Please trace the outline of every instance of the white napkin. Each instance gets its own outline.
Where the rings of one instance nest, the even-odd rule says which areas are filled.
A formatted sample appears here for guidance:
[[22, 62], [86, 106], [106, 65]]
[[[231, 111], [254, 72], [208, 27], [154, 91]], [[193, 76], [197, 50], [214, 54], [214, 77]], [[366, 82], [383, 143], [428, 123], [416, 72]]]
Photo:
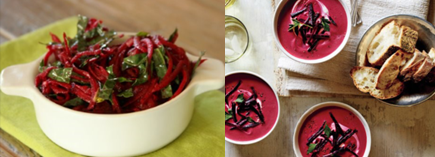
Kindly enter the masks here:
[[[411, 14], [426, 19], [429, 5], [429, 0], [359, 0], [358, 5], [358, 11], [363, 22], [356, 27], [352, 28], [351, 34], [347, 44], [342, 51], [334, 58], [324, 63], [311, 65], [297, 62], [282, 54], [278, 62], [278, 67], [282, 68], [291, 72], [313, 77], [319, 79], [301, 79], [297, 77], [287, 76], [282, 84], [285, 85], [286, 90], [293, 91], [307, 91], [340, 94], [357, 94], [361, 93], [353, 86], [352, 80], [349, 74], [350, 70], [355, 64], [355, 51], [360, 39], [368, 28], [377, 21], [387, 16], [397, 14]], [[347, 6], [350, 8], [350, 0], [344, 0]]]

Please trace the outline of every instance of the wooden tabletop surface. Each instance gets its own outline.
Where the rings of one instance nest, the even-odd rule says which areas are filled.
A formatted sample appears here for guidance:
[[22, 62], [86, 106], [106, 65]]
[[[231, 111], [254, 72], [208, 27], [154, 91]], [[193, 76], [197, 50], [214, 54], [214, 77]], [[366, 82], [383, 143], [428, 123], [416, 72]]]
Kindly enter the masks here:
[[[104, 25], [119, 32], [131, 32], [146, 31], [161, 34], [168, 37], [177, 26], [179, 33], [179, 37], [177, 43], [193, 53], [197, 53], [201, 51], [206, 51], [206, 56], [216, 58], [224, 62], [224, 42], [222, 42], [224, 38], [224, 4], [223, 0], [184, 0], [180, 1], [172, 0], [132, 0], [126, 1], [114, 0], [32, 0], [0, 0], [0, 44], [1, 44], [54, 22], [68, 17], [75, 16], [79, 14], [100, 19], [104, 22]], [[0, 157], [17, 156], [40, 156], [7, 133], [0, 129]]]

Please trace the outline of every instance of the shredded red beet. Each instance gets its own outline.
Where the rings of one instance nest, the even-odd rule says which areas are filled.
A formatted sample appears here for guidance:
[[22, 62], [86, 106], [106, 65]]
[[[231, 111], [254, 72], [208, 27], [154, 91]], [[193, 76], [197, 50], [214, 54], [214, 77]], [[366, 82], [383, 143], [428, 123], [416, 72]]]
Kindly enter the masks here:
[[135, 36], [128, 39], [120, 45], [109, 45], [115, 38], [123, 36], [102, 26], [102, 21], [96, 19], [79, 16], [77, 35], [73, 38], [68, 38], [64, 32], [62, 39], [51, 33], [52, 42], [46, 45], [48, 50], [39, 67], [40, 72], [35, 79], [35, 86], [49, 99], [58, 104], [75, 110], [94, 113], [125, 113], [144, 110], [163, 103], [177, 96], [185, 89], [191, 78], [196, 67], [204, 61], [200, 59], [194, 63], [187, 59], [186, 52], [181, 48], [174, 44], [179, 35], [176, 29], [168, 40], [158, 35], [150, 35], [144, 32], [140, 32]]

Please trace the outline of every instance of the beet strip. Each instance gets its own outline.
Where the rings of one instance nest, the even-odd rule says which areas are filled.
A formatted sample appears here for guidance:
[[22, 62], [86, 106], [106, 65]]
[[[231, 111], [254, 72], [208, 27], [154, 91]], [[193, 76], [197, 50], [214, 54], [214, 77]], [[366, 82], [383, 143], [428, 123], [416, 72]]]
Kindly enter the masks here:
[[232, 102], [232, 112], [233, 110], [232, 115], [233, 121], [236, 122], [238, 121], [236, 115], [237, 110], [236, 109], [236, 103]]
[[225, 95], [225, 100], [226, 104], [228, 104], [228, 100], [229, 96], [233, 94], [238, 88], [240, 85], [242, 81], [240, 80], [239, 80], [235, 87], [231, 90]]
[[41, 84], [42, 80], [47, 80], [47, 76], [49, 72], [53, 69], [56, 69], [56, 67], [48, 67], [48, 68], [43, 71], [43, 72], [38, 74], [35, 79], [35, 84], [37, 87]]
[[307, 146], [312, 143], [313, 140], [314, 142], [314, 138], [315, 139], [324, 131], [325, 127], [324, 127], [326, 123], [326, 122], [325, 120], [317, 132], [312, 135], [312, 136], [308, 138], [308, 142], [306, 144]]
[[343, 137], [344, 135], [344, 133], [341, 127], [338, 122], [335, 118], [331, 112], [329, 112], [330, 116], [335, 124], [336, 129], [338, 134], [342, 135]]
[[331, 16], [328, 17], [332, 24], [336, 26], [337, 26], [337, 25], [334, 20], [333, 20]]
[[144, 48], [146, 47], [144, 47], [140, 44], [141, 42], [140, 41], [140, 37], [136, 36], [134, 36], [133, 39], [134, 47], [142, 52], [146, 52], [148, 51]]
[[293, 18], [297, 16], [306, 11], [307, 7], [302, 8], [304, 9], [298, 11], [291, 14], [292, 19]]
[[179, 86], [177, 90], [173, 95], [171, 98], [172, 99], [180, 94], [184, 89], [189, 79], [189, 73], [188, 75], [187, 71], [182, 71], [182, 75], [183, 77], [182, 81]]
[[86, 108], [89, 110], [93, 109], [95, 105], [96, 102], [95, 101], [97, 94], [98, 94], [99, 86], [96, 80], [93, 78], [91, 76], [88, 72], [81, 70], [74, 66], [73, 67], [73, 71], [88, 78], [90, 80], [91, 88], [92, 93], [90, 103], [89, 101], [89, 106]]
[[51, 33], [49, 33], [51, 37], [53, 42], [60, 43], [61, 43], [60, 39], [54, 34], [50, 32]]
[[308, 11], [310, 19], [310, 20], [309, 24], [313, 26], [315, 23], [314, 14], [313, 5], [311, 2], [308, 6], [309, 11], [308, 9]]
[[65, 49], [66, 56], [70, 57], [71, 55], [70, 49], [68, 45], [68, 41], [66, 35], [66, 33], [63, 33], [63, 37], [64, 41]]
[[183, 68], [183, 62], [178, 62], [178, 63], [175, 70], [172, 72], [170, 76], [165, 78], [165, 76], [162, 80], [153, 91], [154, 92], [158, 91], [169, 85], [177, 76], [180, 73]]

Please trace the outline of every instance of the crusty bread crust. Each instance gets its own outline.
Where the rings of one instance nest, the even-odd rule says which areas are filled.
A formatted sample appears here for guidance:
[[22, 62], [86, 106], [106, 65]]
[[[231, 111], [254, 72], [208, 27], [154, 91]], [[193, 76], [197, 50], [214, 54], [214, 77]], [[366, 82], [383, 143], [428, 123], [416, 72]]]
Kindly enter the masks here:
[[396, 79], [400, 71], [400, 66], [402, 62], [404, 56], [401, 50], [398, 50], [398, 51], [389, 57], [383, 65], [379, 71], [378, 75], [376, 76], [375, 83], [375, 88], [378, 89], [386, 89], [390, 87], [395, 79]]
[[417, 83], [423, 80], [429, 73], [432, 69], [434, 65], [431, 58], [428, 56], [427, 56], [413, 76], [412, 76], [415, 83]]
[[415, 48], [416, 43], [418, 39], [418, 32], [411, 28], [407, 26], [401, 26], [401, 33], [399, 37], [400, 41], [400, 47], [405, 51], [411, 53], [413, 53]]
[[376, 66], [382, 66], [383, 64], [389, 57], [390, 56], [395, 52], [400, 49], [400, 47], [393, 45], [391, 45], [386, 51], [382, 53], [381, 57], [380, 57], [376, 59], [372, 57], [369, 57], [374, 53], [376, 52], [367, 51], [368, 59], [371, 65]]
[[399, 49], [403, 49], [405, 52], [412, 53], [414, 52], [416, 43], [418, 39], [418, 32], [409, 27], [405, 26], [400, 26], [394, 19], [381, 28], [379, 32], [375, 36], [371, 42], [368, 49], [366, 53], [367, 54], [367, 58], [370, 64], [374, 66], [382, 66], [385, 61], [395, 52]]
[[401, 71], [400, 72], [400, 76], [401, 76], [403, 81], [406, 82], [411, 80], [413, 75], [414, 75], [425, 59], [425, 56], [421, 52], [416, 49], [414, 53], [414, 56], [403, 66]]
[[351, 69], [350, 74], [353, 80], [354, 85], [362, 92], [365, 93], [367, 93], [374, 88], [375, 84], [374, 85], [375, 77], [379, 71], [378, 69], [370, 67], [356, 66]]
[[404, 83], [399, 80], [400, 79], [395, 79], [393, 82], [391, 87], [387, 89], [380, 90], [378, 89], [374, 89], [370, 91], [370, 95], [371, 95], [376, 98], [381, 99], [383, 100], [388, 99], [394, 98], [398, 96], [403, 92], [404, 88]]

